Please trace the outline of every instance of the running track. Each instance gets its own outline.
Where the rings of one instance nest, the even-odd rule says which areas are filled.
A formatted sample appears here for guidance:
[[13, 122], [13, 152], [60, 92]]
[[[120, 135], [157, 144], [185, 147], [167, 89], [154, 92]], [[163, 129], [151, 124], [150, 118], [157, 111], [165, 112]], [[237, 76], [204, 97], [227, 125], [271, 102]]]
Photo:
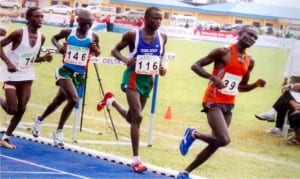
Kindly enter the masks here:
[[133, 172], [128, 161], [109, 155], [67, 144], [63, 147], [55, 147], [49, 139], [39, 139], [39, 140], [24, 136], [17, 136], [12, 136], [11, 140], [17, 145], [17, 149], [12, 150], [10, 149], [0, 148], [0, 163], [1, 167], [0, 174], [0, 179], [13, 178], [92, 178], [137, 178], [149, 178], [154, 179], [163, 178], [161, 179], [175, 177], [174, 172], [165, 172], [153, 166], [148, 166], [147, 164], [149, 170], [141, 174]]

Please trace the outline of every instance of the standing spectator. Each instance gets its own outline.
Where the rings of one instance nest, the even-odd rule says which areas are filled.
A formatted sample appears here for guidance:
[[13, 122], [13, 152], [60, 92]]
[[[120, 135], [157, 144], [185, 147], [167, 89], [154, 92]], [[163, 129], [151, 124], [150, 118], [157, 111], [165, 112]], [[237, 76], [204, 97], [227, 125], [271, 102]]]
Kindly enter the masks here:
[[[143, 28], [133, 31], [129, 31], [123, 35], [121, 40], [112, 51], [112, 55], [119, 60], [125, 63], [127, 67], [123, 75], [123, 79], [121, 85], [122, 90], [125, 92], [129, 108], [128, 110], [116, 101], [112, 93], [108, 92], [98, 104], [97, 108], [100, 112], [105, 105], [112, 106], [119, 112], [121, 116], [125, 118], [127, 122], [131, 125], [130, 129], [133, 157], [133, 162], [131, 166], [134, 171], [140, 173], [148, 169], [142, 163], [139, 154], [140, 128], [143, 119], [142, 112], [145, 106], [153, 85], [153, 76], [152, 71], [155, 70], [161, 75], [165, 75], [166, 69], [161, 64], [161, 59], [165, 51], [165, 45], [167, 41], [167, 37], [166, 34], [159, 32], [158, 29], [161, 26], [162, 16], [160, 9], [156, 7], [149, 7], [145, 12], [145, 24]], [[145, 69], [142, 74], [139, 67], [142, 66], [143, 60], [144, 56], [144, 63], [151, 61], [154, 67], [148, 71]], [[124, 55], [120, 52], [128, 46], [130, 53], [129, 57], [122, 56]], [[145, 61], [146, 57], [149, 61]]]
[[107, 28], [107, 32], [110, 32], [110, 27], [111, 21], [110, 23], [111, 18], [110, 20], [110, 15], [108, 15], [105, 19], [106, 26]]
[[74, 10], [73, 9], [70, 15], [70, 17], [69, 26], [72, 27], [73, 27], [75, 21], [76, 15]]
[[[10, 137], [22, 118], [31, 94], [31, 87], [35, 79], [35, 75], [33, 67], [33, 62], [40, 62], [51, 61], [52, 57], [50, 53], [45, 54], [43, 57], [40, 57], [40, 50], [45, 41], [45, 36], [37, 30], [42, 27], [43, 13], [38, 7], [32, 7], [27, 10], [26, 15], [27, 23], [25, 27], [16, 30], [0, 41], [0, 56], [4, 63], [4, 67], [2, 69], [1, 77], [4, 82], [5, 98], [0, 95], [0, 104], [7, 114], [13, 115], [8, 127], [5, 133], [2, 137], [0, 141], [1, 146], [11, 149], [17, 148], [16, 146], [10, 143]], [[4, 47], [12, 42], [12, 48], [5, 53], [3, 47]]]
[[[209, 134], [205, 134], [196, 130], [195, 128], [187, 128], [185, 131], [184, 136], [180, 144], [180, 151], [182, 155], [186, 155], [189, 149], [189, 148], [196, 139], [204, 141], [208, 144], [184, 170], [178, 174], [177, 178], [181, 179], [185, 179], [189, 178], [189, 173], [198, 167], [211, 157], [219, 148], [228, 145], [230, 142], [230, 138], [228, 128], [231, 122], [232, 115], [232, 111], [234, 107], [235, 97], [238, 92], [248, 92], [258, 87], [262, 87], [265, 85], [265, 81], [259, 78], [255, 83], [249, 84], [250, 74], [254, 66], [254, 61], [251, 56], [246, 53], [246, 49], [252, 46], [256, 41], [258, 37], [256, 28], [253, 26], [246, 25], [248, 26], [243, 26], [239, 33], [239, 36], [236, 43], [231, 45], [230, 47], [223, 47], [212, 50], [209, 54], [194, 63], [191, 68], [197, 75], [206, 79], [209, 79], [209, 83], [203, 98], [203, 110], [207, 115], [208, 123], [213, 131]], [[204, 67], [213, 63], [213, 73], [208, 73]]]

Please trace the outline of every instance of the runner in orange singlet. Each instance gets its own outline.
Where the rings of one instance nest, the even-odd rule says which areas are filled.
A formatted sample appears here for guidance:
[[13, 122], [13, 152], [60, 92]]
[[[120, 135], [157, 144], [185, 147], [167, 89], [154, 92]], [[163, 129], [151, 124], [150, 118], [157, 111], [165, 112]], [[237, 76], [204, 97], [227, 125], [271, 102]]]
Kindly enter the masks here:
[[[255, 27], [247, 25], [248, 26], [243, 26], [239, 33], [239, 36], [236, 43], [226, 47], [217, 48], [213, 50], [207, 55], [194, 63], [191, 68], [197, 75], [210, 80], [203, 99], [203, 112], [207, 113], [208, 122], [212, 130], [211, 134], [206, 134], [196, 131], [195, 128], [190, 127], [185, 130], [184, 136], [180, 144], [180, 151], [182, 155], [186, 155], [189, 148], [196, 139], [202, 140], [208, 144], [197, 156], [192, 163], [187, 166], [184, 171], [180, 172], [177, 177], [181, 179], [190, 178], [188, 174], [203, 163], [220, 147], [227, 146], [230, 142], [230, 138], [228, 129], [232, 116], [232, 111], [234, 107], [235, 97], [238, 92], [247, 92], [259, 87], [265, 87], [265, 80], [259, 79], [255, 82], [251, 84], [248, 84], [250, 73], [254, 66], [254, 60], [244, 51], [253, 45], [257, 39], [257, 32]], [[214, 65], [212, 74], [207, 72], [203, 67], [212, 64]]]

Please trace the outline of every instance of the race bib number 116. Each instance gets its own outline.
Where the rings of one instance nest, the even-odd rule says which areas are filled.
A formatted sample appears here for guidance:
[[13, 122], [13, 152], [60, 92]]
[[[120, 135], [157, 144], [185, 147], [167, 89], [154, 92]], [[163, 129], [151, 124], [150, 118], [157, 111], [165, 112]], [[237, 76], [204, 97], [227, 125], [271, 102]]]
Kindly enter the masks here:
[[135, 71], [138, 74], [144, 74], [149, 75], [158, 74], [159, 70], [160, 61], [160, 57], [159, 56], [147, 55], [138, 55], [137, 58], [136, 62]]

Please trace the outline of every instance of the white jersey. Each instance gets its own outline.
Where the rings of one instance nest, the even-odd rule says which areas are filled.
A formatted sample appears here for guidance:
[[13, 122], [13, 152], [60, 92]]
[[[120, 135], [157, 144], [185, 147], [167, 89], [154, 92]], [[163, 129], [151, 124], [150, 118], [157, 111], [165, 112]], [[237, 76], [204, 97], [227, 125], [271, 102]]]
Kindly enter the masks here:
[[5, 63], [2, 64], [2, 68], [0, 73], [1, 77], [0, 76], [1, 81], [20, 81], [33, 80], [35, 79], [35, 75], [34, 70], [32, 65], [36, 59], [38, 53], [40, 49], [42, 41], [41, 34], [38, 30], [37, 39], [33, 47], [31, 46], [29, 42], [29, 37], [28, 28], [27, 26], [22, 28], [23, 33], [21, 42], [17, 48], [13, 50], [9, 49], [6, 53], [6, 54], [9, 59], [18, 69], [18, 71], [12, 73], [7, 70], [7, 67]]

